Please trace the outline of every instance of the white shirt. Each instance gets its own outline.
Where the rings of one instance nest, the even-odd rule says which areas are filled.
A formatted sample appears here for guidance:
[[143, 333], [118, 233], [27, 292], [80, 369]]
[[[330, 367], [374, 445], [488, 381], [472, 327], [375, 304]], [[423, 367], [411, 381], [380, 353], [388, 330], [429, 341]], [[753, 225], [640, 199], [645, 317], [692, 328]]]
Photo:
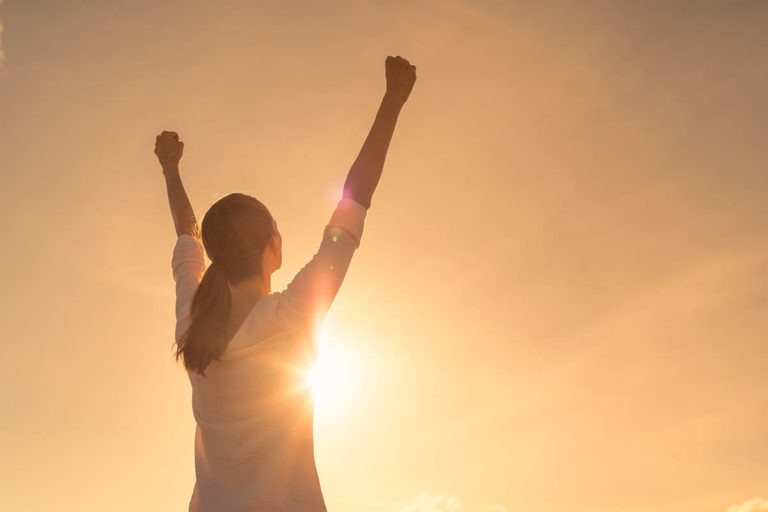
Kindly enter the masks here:
[[[316, 357], [316, 333], [340, 287], [354, 253], [359, 246], [367, 209], [350, 198], [343, 198], [338, 204], [324, 230], [319, 249], [282, 292], [270, 292], [255, 304], [221, 356], [221, 361], [212, 361], [205, 371], [206, 377], [190, 372], [193, 411], [196, 422], [195, 449], [196, 482], [189, 505], [189, 512], [326, 512], [314, 459], [313, 430], [313, 404], [304, 376]], [[177, 341], [189, 325], [192, 299], [205, 270], [204, 250], [200, 240], [186, 233], [178, 237], [173, 251], [172, 266], [176, 292], [176, 323], [175, 336]]]

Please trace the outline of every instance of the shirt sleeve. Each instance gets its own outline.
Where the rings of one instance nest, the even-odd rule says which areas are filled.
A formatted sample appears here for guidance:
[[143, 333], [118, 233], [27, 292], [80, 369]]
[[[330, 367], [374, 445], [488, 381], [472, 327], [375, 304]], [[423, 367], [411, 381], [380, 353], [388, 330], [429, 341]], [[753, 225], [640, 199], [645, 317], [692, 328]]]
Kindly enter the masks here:
[[354, 253], [360, 244], [367, 210], [364, 206], [350, 198], [341, 198], [323, 232], [322, 239], [318, 250], [308, 263], [299, 271], [281, 294], [280, 299], [290, 312], [291, 318], [305, 327], [315, 328], [324, 319], [343, 281]]
[[175, 337], [177, 341], [188, 327], [191, 315], [192, 300], [206, 268], [204, 257], [204, 249], [200, 240], [189, 234], [180, 234], [177, 239], [173, 250], [171, 267], [175, 284], [175, 316], [176, 320]]

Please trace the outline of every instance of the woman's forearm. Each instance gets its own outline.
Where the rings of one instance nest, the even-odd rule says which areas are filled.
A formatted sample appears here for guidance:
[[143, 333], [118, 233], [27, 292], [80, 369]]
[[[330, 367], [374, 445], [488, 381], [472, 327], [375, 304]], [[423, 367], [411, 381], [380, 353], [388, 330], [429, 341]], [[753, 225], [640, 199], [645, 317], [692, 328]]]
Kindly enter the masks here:
[[370, 131], [360, 151], [349, 172], [344, 185], [343, 197], [352, 198], [366, 208], [370, 208], [373, 193], [380, 179], [389, 145], [401, 110], [408, 98], [416, 80], [415, 67], [399, 55], [395, 57], [389, 55], [385, 60], [386, 91], [383, 98]]
[[370, 131], [362, 146], [358, 156], [352, 165], [345, 182], [343, 196], [351, 198], [367, 208], [370, 206], [373, 193], [380, 179], [389, 145], [393, 134], [402, 105], [385, 94], [383, 98]]
[[170, 208], [177, 236], [187, 234], [197, 237], [199, 236], [199, 230], [192, 207], [181, 180], [179, 169], [179, 163], [183, 154], [184, 144], [179, 138], [178, 133], [171, 131], [164, 131], [156, 137], [155, 152], [161, 166], [166, 183], [167, 195]]
[[180, 175], [178, 166], [168, 166], [163, 168], [163, 174], [165, 178], [169, 204], [177, 236], [184, 234], [189, 234], [193, 236], [199, 236], [199, 230], [193, 209], [182, 182]]

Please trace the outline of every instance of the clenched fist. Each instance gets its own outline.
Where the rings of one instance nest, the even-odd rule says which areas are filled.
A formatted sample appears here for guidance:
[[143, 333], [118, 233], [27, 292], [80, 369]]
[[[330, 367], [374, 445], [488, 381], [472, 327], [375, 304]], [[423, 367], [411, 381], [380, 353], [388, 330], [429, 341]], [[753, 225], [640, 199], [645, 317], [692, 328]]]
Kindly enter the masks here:
[[155, 153], [159, 160], [163, 170], [170, 169], [174, 169], [178, 167], [179, 162], [183, 155], [184, 143], [180, 141], [177, 132], [164, 131], [156, 137]]
[[404, 105], [408, 98], [416, 79], [416, 67], [412, 65], [405, 59], [398, 55], [397, 57], [388, 56], [385, 61], [386, 89], [386, 96], [390, 98], [400, 105]]

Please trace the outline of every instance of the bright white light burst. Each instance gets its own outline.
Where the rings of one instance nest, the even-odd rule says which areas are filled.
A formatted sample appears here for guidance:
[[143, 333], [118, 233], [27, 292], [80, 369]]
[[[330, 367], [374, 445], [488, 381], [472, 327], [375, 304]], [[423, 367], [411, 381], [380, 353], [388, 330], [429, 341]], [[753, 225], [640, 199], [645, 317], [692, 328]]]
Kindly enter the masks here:
[[350, 358], [334, 343], [322, 343], [317, 360], [315, 365], [306, 372], [305, 382], [311, 389], [314, 399], [316, 408], [321, 411], [328, 411], [337, 409], [349, 397], [349, 388], [354, 383], [350, 382], [353, 371], [350, 364]]

